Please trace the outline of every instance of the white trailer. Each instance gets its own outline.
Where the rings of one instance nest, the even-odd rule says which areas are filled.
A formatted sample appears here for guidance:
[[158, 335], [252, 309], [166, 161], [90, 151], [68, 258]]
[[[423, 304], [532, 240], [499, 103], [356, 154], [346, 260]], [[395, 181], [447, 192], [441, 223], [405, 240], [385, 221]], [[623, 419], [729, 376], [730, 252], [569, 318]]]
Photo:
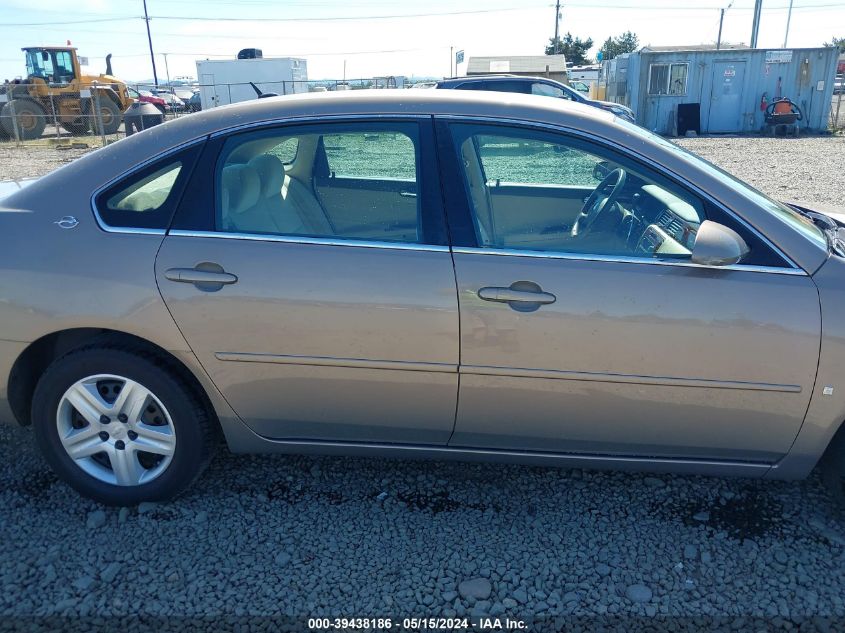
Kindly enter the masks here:
[[226, 104], [256, 99], [257, 95], [250, 83], [251, 81], [264, 93], [290, 94], [308, 92], [307, 79], [307, 64], [305, 59], [295, 58], [259, 58], [255, 59], [199, 60], [196, 63], [200, 90], [201, 106], [203, 110]]

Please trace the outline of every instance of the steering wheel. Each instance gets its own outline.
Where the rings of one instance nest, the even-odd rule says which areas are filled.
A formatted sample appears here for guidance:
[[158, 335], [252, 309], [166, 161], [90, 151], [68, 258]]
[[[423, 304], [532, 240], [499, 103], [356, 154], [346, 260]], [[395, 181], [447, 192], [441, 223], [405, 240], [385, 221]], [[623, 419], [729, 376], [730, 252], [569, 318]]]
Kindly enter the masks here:
[[616, 200], [623, 189], [627, 178], [627, 172], [620, 167], [610, 172], [599, 184], [586, 200], [578, 217], [571, 230], [571, 236], [576, 237], [589, 231], [598, 218], [604, 210], [612, 208]]

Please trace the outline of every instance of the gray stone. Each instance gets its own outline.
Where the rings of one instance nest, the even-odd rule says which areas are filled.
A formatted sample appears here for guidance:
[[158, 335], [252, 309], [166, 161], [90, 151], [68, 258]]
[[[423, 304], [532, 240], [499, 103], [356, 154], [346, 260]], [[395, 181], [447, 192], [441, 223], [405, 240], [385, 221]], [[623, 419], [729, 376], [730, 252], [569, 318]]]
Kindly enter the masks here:
[[129, 508], [125, 507], [121, 507], [118, 516], [118, 523], [123, 525], [127, 521], [130, 514]]
[[642, 584], [634, 584], [628, 586], [626, 590], [626, 597], [633, 602], [638, 603], [645, 603], [651, 600], [653, 593], [650, 588]]
[[97, 529], [104, 526], [106, 522], [106, 515], [104, 511], [100, 510], [96, 510], [88, 514], [86, 522], [86, 527], [90, 529]]
[[710, 518], [710, 513], [707, 511], [701, 511], [695, 514], [691, 517], [696, 521], [701, 522], [708, 522]]
[[518, 605], [517, 601], [512, 598], [506, 598], [502, 600], [502, 604], [505, 608], [510, 609], [514, 608]]
[[91, 588], [94, 583], [94, 579], [89, 576], [82, 576], [72, 583], [74, 587], [81, 591], [86, 591]]
[[665, 482], [661, 479], [654, 477], [644, 477], [643, 482], [646, 486], [654, 488], [661, 488], [665, 486]]
[[78, 602], [76, 598], [67, 598], [60, 601], [55, 604], [55, 610], [57, 613], [61, 613], [75, 606]]
[[473, 578], [461, 582], [458, 587], [458, 591], [463, 599], [472, 598], [476, 600], [486, 600], [490, 595], [492, 591], [492, 586], [489, 580], [485, 578]]
[[155, 510], [158, 506], [158, 504], [151, 502], [143, 502], [138, 505], [137, 512], [141, 515], [149, 513]]
[[283, 567], [287, 565], [292, 559], [291, 555], [286, 552], [279, 552], [274, 558], [275, 565], [279, 567]]
[[696, 546], [691, 544], [686, 544], [683, 550], [683, 555], [685, 559], [690, 560], [696, 560], [698, 557], [698, 550]]
[[517, 601], [522, 604], [524, 604], [528, 601], [528, 597], [526, 591], [520, 588], [512, 591], [512, 597]]
[[119, 562], [113, 561], [103, 569], [100, 573], [100, 578], [103, 582], [110, 583], [115, 579], [120, 570], [121, 566]]
[[448, 603], [452, 603], [458, 595], [457, 592], [453, 591], [448, 591], [443, 593], [441, 597], [444, 601]]
[[596, 567], [596, 571], [600, 576], [605, 577], [611, 573], [611, 568], [607, 564], [603, 563], [599, 563]]

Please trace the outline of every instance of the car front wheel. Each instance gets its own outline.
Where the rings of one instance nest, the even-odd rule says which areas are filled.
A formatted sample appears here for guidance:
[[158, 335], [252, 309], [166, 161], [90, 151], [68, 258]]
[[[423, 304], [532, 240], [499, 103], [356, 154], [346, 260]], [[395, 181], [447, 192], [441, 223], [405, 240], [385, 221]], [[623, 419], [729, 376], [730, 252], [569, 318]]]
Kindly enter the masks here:
[[32, 419], [38, 443], [45, 457], [58, 476], [83, 495], [109, 505], [133, 505], [143, 501], [160, 501], [174, 497], [189, 486], [204, 469], [211, 457], [213, 434], [207, 411], [194, 391], [173, 368], [161, 359], [144, 351], [117, 347], [88, 347], [71, 352], [52, 363], [38, 383], [33, 398]]

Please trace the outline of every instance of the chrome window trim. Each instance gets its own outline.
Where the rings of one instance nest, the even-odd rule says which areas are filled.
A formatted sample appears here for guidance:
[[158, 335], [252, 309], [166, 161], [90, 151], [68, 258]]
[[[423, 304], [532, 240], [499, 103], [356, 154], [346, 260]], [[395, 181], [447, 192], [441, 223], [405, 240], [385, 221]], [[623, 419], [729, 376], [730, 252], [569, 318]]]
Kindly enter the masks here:
[[720, 271], [738, 271], [798, 276], [808, 276], [804, 270], [797, 268], [758, 266], [738, 264], [721, 266], [717, 266], [698, 264], [688, 261], [680, 261], [672, 259], [626, 257], [594, 254], [573, 253], [554, 251], [533, 251], [514, 249], [498, 249], [474, 247], [455, 247], [452, 252], [459, 254], [524, 257], [530, 258], [619, 263], [649, 265], [669, 266]]
[[805, 274], [807, 273], [766, 236], [710, 194], [686, 179], [646, 156], [611, 140], [580, 130], [560, 125], [528, 120], [466, 115], [439, 114], [434, 117], [451, 121], [467, 122], [498, 123], [525, 128], [534, 128], [567, 134], [606, 146], [628, 155], [632, 156], [676, 182], [680, 179], [683, 185], [722, 210], [756, 236], [772, 249], [789, 264], [790, 268], [798, 270]]
[[93, 192], [90, 199], [90, 205], [99, 228], [105, 232], [112, 233], [156, 235], [163, 236], [167, 234], [167, 229], [157, 229], [133, 227], [113, 227], [104, 221], [96, 204], [96, 199], [101, 193], [121, 180], [130, 176], [142, 170], [149, 165], [207, 140], [207, 134], [173, 147], [161, 153], [147, 159], [135, 165], [108, 181]]
[[233, 126], [221, 129], [211, 133], [208, 138], [214, 139], [222, 136], [247, 130], [266, 128], [273, 128], [293, 124], [304, 124], [328, 121], [332, 122], [345, 121], [370, 121], [375, 122], [399, 120], [422, 120], [431, 119], [434, 115], [430, 113], [423, 114], [419, 113], [371, 113], [367, 114], [361, 113], [348, 114], [298, 115], [273, 119], [267, 119]]
[[450, 253], [450, 248], [446, 246], [410, 243], [348, 239], [314, 238], [310, 237], [267, 234], [258, 234], [206, 231], [176, 230], [168, 231], [168, 236], [181, 237], [212, 238], [285, 243], [307, 245], [339, 246], [363, 248], [372, 248], [388, 250], [399, 250]]

